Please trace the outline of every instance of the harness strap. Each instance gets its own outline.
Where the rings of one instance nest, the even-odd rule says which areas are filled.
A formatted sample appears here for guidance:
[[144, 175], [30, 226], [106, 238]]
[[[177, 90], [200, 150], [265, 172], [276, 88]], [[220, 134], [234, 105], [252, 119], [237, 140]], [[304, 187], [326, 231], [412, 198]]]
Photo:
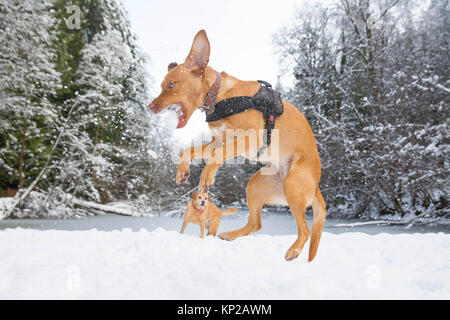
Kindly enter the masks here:
[[261, 86], [260, 90], [253, 96], [242, 96], [234, 97], [220, 101], [214, 107], [206, 116], [206, 122], [214, 122], [238, 113], [244, 112], [250, 109], [253, 109], [261, 112], [265, 118], [265, 124], [266, 134], [264, 137], [264, 142], [263, 149], [260, 150], [259, 155], [271, 142], [271, 133], [275, 126], [275, 119], [279, 117], [283, 112], [283, 107], [280, 95], [278, 92], [273, 90], [270, 84], [262, 80], [258, 80]]
[[204, 102], [204, 106], [200, 107], [202, 111], [206, 111], [206, 122], [213, 122], [226, 118], [235, 114], [247, 111], [250, 109], [256, 110], [262, 113], [265, 119], [265, 124], [266, 134], [264, 137], [263, 147], [258, 151], [258, 157], [262, 154], [265, 149], [271, 144], [271, 133], [275, 126], [275, 119], [279, 117], [283, 112], [284, 110], [280, 94], [272, 89], [272, 87], [267, 81], [258, 80], [261, 86], [258, 92], [253, 96], [242, 96], [234, 97], [215, 103], [221, 80], [221, 74], [217, 72], [217, 78], [210, 91], [206, 97]]
[[235, 114], [246, 111], [250, 109], [255, 109], [255, 105], [252, 97], [246, 96], [239, 96], [223, 100], [219, 102], [215, 105], [215, 109], [212, 113], [207, 113], [206, 118], [206, 122], [212, 122], [217, 121]]

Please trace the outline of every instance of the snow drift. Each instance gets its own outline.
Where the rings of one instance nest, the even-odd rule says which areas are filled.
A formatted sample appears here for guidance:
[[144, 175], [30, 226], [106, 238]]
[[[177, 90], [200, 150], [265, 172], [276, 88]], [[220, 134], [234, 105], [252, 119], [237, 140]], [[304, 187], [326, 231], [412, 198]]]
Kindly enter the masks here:
[[395, 299], [399, 298], [416, 299], [450, 299], [450, 234], [382, 234], [371, 236], [361, 233], [347, 233], [338, 235], [324, 233], [316, 259], [311, 263], [306, 262], [308, 252], [303, 252], [299, 259], [293, 262], [283, 261], [283, 254], [295, 239], [294, 235], [277, 236], [265, 235], [255, 235], [228, 242], [209, 237], [203, 240], [191, 235], [181, 235], [177, 232], [159, 228], [151, 232], [142, 229], [138, 233], [127, 230], [106, 232], [94, 230], [86, 231], [42, 231], [18, 229], [10, 229], [0, 232], [0, 299], [32, 298], [135, 299], [281, 299], [354, 298]]

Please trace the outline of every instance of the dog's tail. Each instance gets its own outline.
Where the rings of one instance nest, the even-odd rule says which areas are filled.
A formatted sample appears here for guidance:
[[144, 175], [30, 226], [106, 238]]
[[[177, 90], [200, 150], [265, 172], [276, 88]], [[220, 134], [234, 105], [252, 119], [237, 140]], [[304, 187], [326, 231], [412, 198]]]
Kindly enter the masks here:
[[237, 209], [235, 208], [230, 208], [232, 209], [221, 210], [220, 214], [223, 215], [229, 215], [233, 214], [237, 212]]
[[312, 205], [313, 209], [313, 216], [312, 231], [311, 235], [309, 253], [309, 257], [308, 261], [311, 262], [316, 255], [318, 248], [323, 228], [325, 222], [326, 214], [326, 206], [324, 200], [318, 186], [316, 190], [315, 198]]

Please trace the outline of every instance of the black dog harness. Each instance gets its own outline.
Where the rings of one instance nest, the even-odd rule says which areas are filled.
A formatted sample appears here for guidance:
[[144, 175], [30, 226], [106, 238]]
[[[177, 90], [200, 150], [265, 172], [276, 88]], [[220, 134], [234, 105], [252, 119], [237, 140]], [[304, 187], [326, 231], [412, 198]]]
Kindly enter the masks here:
[[220, 73], [217, 73], [217, 78], [211, 90], [208, 94], [201, 109], [206, 112], [206, 120], [208, 123], [220, 120], [239, 113], [244, 112], [250, 109], [253, 109], [261, 112], [265, 118], [265, 122], [266, 136], [264, 136], [264, 144], [263, 149], [267, 148], [271, 142], [271, 135], [275, 125], [275, 119], [282, 115], [284, 110], [281, 98], [279, 92], [273, 90], [271, 84], [265, 81], [258, 80], [261, 86], [258, 92], [253, 96], [242, 96], [234, 97], [215, 103], [218, 90], [220, 86], [221, 77]]

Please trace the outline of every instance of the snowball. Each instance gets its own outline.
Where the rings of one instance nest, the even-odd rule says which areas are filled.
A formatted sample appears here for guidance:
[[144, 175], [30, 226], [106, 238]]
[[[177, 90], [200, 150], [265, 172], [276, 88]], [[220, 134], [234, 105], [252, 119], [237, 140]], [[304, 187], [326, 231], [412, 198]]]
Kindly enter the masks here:
[[162, 112], [160, 116], [161, 118], [161, 124], [165, 127], [170, 130], [175, 130], [178, 124], [178, 116], [177, 112], [173, 109], [167, 109], [166, 111]]

